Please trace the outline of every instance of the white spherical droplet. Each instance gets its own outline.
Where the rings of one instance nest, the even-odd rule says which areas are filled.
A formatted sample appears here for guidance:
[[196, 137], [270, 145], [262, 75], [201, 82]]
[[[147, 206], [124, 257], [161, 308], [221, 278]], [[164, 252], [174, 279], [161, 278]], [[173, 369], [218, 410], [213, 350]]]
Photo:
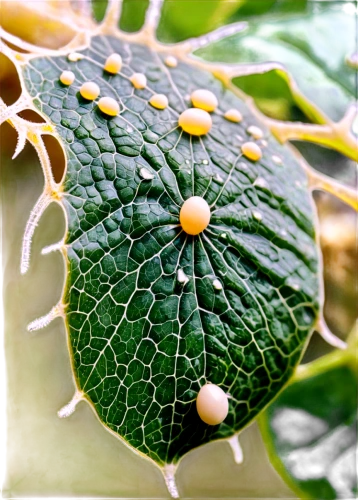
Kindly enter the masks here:
[[358, 52], [356, 52], [348, 56], [346, 56], [345, 61], [348, 66], [356, 70], [358, 69]]
[[88, 100], [92, 100], [96, 99], [99, 95], [100, 93], [100, 89], [98, 85], [96, 83], [92, 82], [86, 82], [81, 86], [80, 91], [80, 93], [82, 97]]
[[253, 218], [259, 222], [261, 221], [263, 217], [262, 218], [262, 214], [258, 211], [253, 211]]
[[218, 279], [214, 279], [213, 283], [213, 287], [217, 290], [222, 290], [223, 288], [222, 284]]
[[149, 103], [154, 107], [158, 109], [164, 109], [168, 107], [168, 98], [163, 94], [155, 94], [150, 98]]
[[262, 156], [262, 152], [260, 148], [256, 143], [252, 142], [246, 142], [241, 146], [241, 150], [244, 156], [249, 159], [253, 161], [257, 161], [260, 160]]
[[181, 268], [177, 272], [177, 278], [178, 282], [184, 285], [189, 282], [189, 278], [188, 277]]
[[141, 73], [134, 73], [130, 78], [130, 80], [133, 85], [136, 89], [143, 89], [145, 88], [147, 84], [147, 80], [145, 75]]
[[202, 197], [194, 196], [187, 199], [182, 206], [180, 212], [180, 222], [182, 226], [184, 231], [188, 234], [192, 235], [196, 235], [202, 232], [209, 225], [211, 213], [209, 205]]
[[249, 135], [250, 135], [255, 139], [261, 139], [263, 136], [263, 131], [258, 127], [253, 125], [253, 126], [248, 127], [247, 131]]
[[63, 71], [60, 77], [60, 79], [61, 83], [68, 86], [72, 84], [74, 82], [75, 78], [75, 76], [73, 72], [71, 71]]
[[218, 105], [218, 101], [215, 95], [211, 91], [204, 89], [199, 89], [194, 91], [191, 95], [191, 100], [194, 107], [199, 108], [208, 112], [212, 112], [216, 109]]
[[178, 63], [177, 64], [177, 59], [173, 56], [167, 56], [165, 60], [165, 64], [169, 67], [171, 68], [175, 68], [176, 67]]
[[229, 110], [225, 112], [224, 117], [228, 120], [232, 122], [237, 123], [241, 122], [243, 118], [242, 115], [239, 110], [235, 109], [229, 109]]
[[280, 165], [282, 164], [282, 160], [279, 156], [275, 155], [274, 156], [273, 154], [272, 159], [275, 163]]
[[207, 384], [202, 386], [197, 396], [196, 405], [199, 416], [207, 425], [217, 425], [223, 422], [227, 416], [229, 409], [228, 398], [225, 392], [218, 386], [214, 384]]
[[119, 105], [117, 101], [110, 97], [102, 97], [98, 102], [98, 106], [102, 112], [110, 116], [117, 116], [119, 112]]
[[139, 175], [145, 180], [152, 180], [154, 178], [154, 174], [152, 174], [149, 170], [144, 167], [142, 167], [139, 172]]
[[104, 66], [105, 71], [106, 71], [112, 74], [116, 74], [121, 70], [122, 66], [122, 57], [117, 53], [112, 53], [107, 59]]
[[201, 109], [195, 108], [191, 108], [184, 111], [179, 117], [178, 123], [181, 128], [186, 132], [192, 135], [199, 136], [206, 134], [209, 132], [212, 126], [212, 121], [211, 117], [208, 112]]
[[73, 52], [68, 55], [68, 60], [71, 62], [76, 62], [84, 58], [83, 54], [75, 52]]

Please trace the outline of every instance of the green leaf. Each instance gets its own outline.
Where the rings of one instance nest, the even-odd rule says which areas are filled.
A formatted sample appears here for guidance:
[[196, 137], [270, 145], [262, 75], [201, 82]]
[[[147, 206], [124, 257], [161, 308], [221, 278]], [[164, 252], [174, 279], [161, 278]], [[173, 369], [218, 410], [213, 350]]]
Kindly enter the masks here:
[[[61, 199], [68, 221], [66, 290], [64, 299], [72, 365], [78, 387], [94, 407], [102, 423], [123, 438], [132, 446], [159, 463], [175, 462], [192, 448], [215, 439], [225, 438], [247, 425], [287, 382], [300, 358], [318, 313], [318, 266], [312, 203], [305, 174], [291, 150], [281, 145], [264, 129], [263, 159], [255, 164], [241, 155], [241, 143], [252, 140], [247, 131], [249, 125], [259, 125], [244, 103], [210, 74], [183, 63], [168, 71], [160, 55], [143, 46], [125, 43], [113, 38], [95, 37], [80, 62], [70, 63], [65, 56], [32, 58], [24, 70], [25, 83], [37, 106], [55, 124], [63, 142], [68, 164]], [[219, 99], [219, 110], [212, 114], [213, 126], [209, 134], [199, 138], [181, 132], [178, 126], [178, 115], [188, 107], [187, 94], [200, 87], [210, 89]], [[229, 415], [221, 425], [211, 427], [203, 423], [198, 416], [195, 404], [197, 393], [205, 381], [217, 384], [230, 394]], [[194, 237], [186, 235], [179, 224], [179, 212], [184, 200], [193, 195], [202, 196], [211, 207], [211, 222], [203, 233]], [[109, 118], [100, 112], [96, 103], [83, 100], [78, 89], [85, 80], [96, 80], [103, 95], [114, 97], [120, 104], [120, 116]], [[121, 53], [124, 62], [122, 72], [113, 77], [103, 71], [104, 60], [112, 52]], [[167, 94], [170, 107], [158, 111], [147, 102], [154, 92]], [[131, 73], [143, 71], [149, 81], [146, 89], [135, 90], [129, 80]], [[233, 107], [240, 110], [244, 118], [241, 124], [229, 122], [222, 113]], [[72, 69], [76, 78], [75, 83], [67, 88], [58, 81], [63, 69]]]
[[[247, 30], [219, 41], [197, 51], [196, 55], [207, 60], [234, 63], [259, 63], [276, 62], [282, 64], [285, 70], [275, 72], [290, 85], [293, 96], [302, 110], [313, 121], [322, 122], [322, 114], [314, 108], [317, 107], [332, 119], [337, 121], [342, 118], [349, 104], [354, 101], [356, 93], [356, 82], [357, 70], [346, 64], [346, 58], [352, 55], [355, 50], [355, 17], [345, 11], [341, 3], [337, 6], [334, 1], [335, 7], [323, 12], [313, 13], [276, 20], [263, 17], [256, 21], [250, 22]], [[313, 107], [298, 95], [289, 78], [292, 77], [305, 97], [314, 103]]]
[[[313, 376], [290, 385], [259, 419], [272, 462], [298, 495], [314, 499], [322, 499], [355, 498], [357, 494], [356, 453], [357, 435], [357, 377], [349, 362], [337, 364], [315, 374], [314, 363], [312, 363]], [[322, 364], [323, 358], [317, 361]]]

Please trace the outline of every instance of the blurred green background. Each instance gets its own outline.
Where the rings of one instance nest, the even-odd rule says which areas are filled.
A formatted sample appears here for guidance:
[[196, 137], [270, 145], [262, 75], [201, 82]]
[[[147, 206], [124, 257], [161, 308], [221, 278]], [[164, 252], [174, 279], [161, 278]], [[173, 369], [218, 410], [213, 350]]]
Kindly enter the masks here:
[[[19, 266], [22, 235], [28, 216], [42, 189], [43, 179], [38, 160], [30, 144], [13, 162], [11, 158], [16, 146], [16, 133], [9, 124], [1, 126], [1, 180], [2, 240], [8, 422], [7, 473], [3, 494], [5, 498], [22, 497], [79, 496], [133, 498], [169, 498], [161, 472], [149, 461], [138, 456], [103, 429], [88, 405], [80, 402], [74, 415], [64, 421], [57, 418], [57, 411], [70, 400], [74, 392], [63, 322], [59, 318], [42, 331], [28, 334], [26, 327], [30, 321], [48, 312], [60, 297], [64, 278], [62, 257], [56, 253], [41, 257], [41, 248], [61, 239], [65, 229], [64, 218], [60, 207], [51, 204], [42, 218], [34, 236], [30, 271], [24, 276], [20, 275]], [[240, 36], [202, 52], [202, 57], [228, 57], [243, 63], [246, 57], [268, 58], [288, 57], [281, 47], [287, 48], [307, 62], [312, 70], [300, 73], [302, 90], [309, 95], [312, 75], [316, 75], [312, 84], [321, 83], [328, 90], [320, 95], [320, 104], [324, 111], [337, 117], [355, 93], [351, 82], [355, 75], [344, 63], [344, 55], [349, 55], [355, 44], [347, 27], [352, 21], [336, 23], [339, 17], [354, 16], [355, 2], [292, 0], [175, 0], [166, 0], [158, 32], [159, 39], [168, 43], [199, 35], [230, 22], [246, 20], [250, 23], [250, 36], [256, 41], [255, 50], [250, 52]], [[245, 459], [242, 465], [235, 464], [228, 443], [216, 442], [193, 451], [184, 458], [177, 473], [178, 486], [183, 497], [210, 498], [295, 498], [294, 494], [270, 464], [258, 427], [256, 422], [242, 432], [241, 439]], [[357, 316], [357, 251], [356, 238], [357, 214], [329, 195], [315, 194], [320, 221], [326, 297], [325, 314], [331, 330], [345, 339]], [[235, 83], [254, 98], [259, 108], [270, 117], [288, 120], [312, 120], [299, 105], [284, 75], [276, 70], [266, 74], [238, 78]], [[1, 23], [7, 29], [31, 42], [53, 47], [66, 43], [71, 35], [70, 29], [53, 34], [54, 25], [46, 22], [35, 29], [27, 12], [30, 2], [22, 9], [14, 2], [3, 1], [1, 9]], [[353, 186], [357, 186], [357, 171], [354, 162], [333, 151], [306, 143], [294, 144], [314, 167]], [[5, 57], [0, 55], [0, 95], [8, 105], [15, 101], [20, 91], [14, 68]], [[124, 0], [121, 29], [136, 31], [143, 21], [148, 0]], [[313, 360], [333, 350], [314, 333], [303, 362]], [[50, 140], [49, 148], [55, 174], [60, 179], [63, 168], [63, 159], [56, 144]], [[103, 16], [107, 2], [92, 1], [95, 16], [99, 21]], [[318, 17], [327, 21], [315, 31], [314, 25]], [[346, 39], [346, 46], [331, 40], [332, 33], [336, 33], [336, 40]], [[270, 33], [270, 44], [265, 42], [268, 29]], [[23, 113], [24, 118], [35, 119], [33, 115]], [[335, 58], [333, 48], [340, 53]], [[338, 99], [332, 103], [332, 95]]]

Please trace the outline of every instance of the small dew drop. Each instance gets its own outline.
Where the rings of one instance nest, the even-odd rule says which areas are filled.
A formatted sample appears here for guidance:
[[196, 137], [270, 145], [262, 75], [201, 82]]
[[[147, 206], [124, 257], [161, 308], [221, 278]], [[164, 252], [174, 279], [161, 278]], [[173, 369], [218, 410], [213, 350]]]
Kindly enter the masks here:
[[189, 165], [190, 163], [191, 162], [187, 159], [186, 161], [185, 159], [185, 163]]
[[262, 219], [263, 218], [261, 213], [257, 211], [253, 211], [253, 218], [258, 221], [260, 222]]
[[262, 152], [260, 148], [256, 143], [250, 142], [246, 142], [241, 146], [241, 150], [244, 156], [246, 156], [249, 160], [256, 161], [260, 160], [262, 157]]
[[133, 131], [133, 129], [132, 128], [128, 126], [126, 129], [126, 130], [128, 133], [132, 133]]
[[223, 288], [222, 283], [217, 279], [216, 278], [213, 282], [213, 285], [214, 289], [218, 290], [222, 290]]
[[208, 112], [212, 112], [216, 109], [218, 105], [218, 101], [214, 93], [208, 90], [204, 89], [198, 89], [193, 92], [190, 97], [193, 105], [195, 108], [199, 108], [204, 110]]
[[112, 116], [117, 116], [119, 113], [119, 105], [117, 101], [110, 97], [102, 97], [98, 102], [98, 106], [101, 111], [107, 115]]
[[263, 131], [258, 127], [253, 125], [253, 126], [248, 127], [247, 132], [250, 135], [255, 139], [261, 139], [263, 136]]
[[82, 97], [88, 100], [92, 100], [96, 99], [99, 95], [100, 93], [100, 89], [98, 85], [96, 83], [92, 82], [86, 82], [81, 86], [80, 91], [80, 93]]
[[181, 113], [179, 117], [178, 123], [181, 128], [186, 132], [190, 134], [195, 136], [199, 136], [207, 134], [210, 130], [212, 126], [212, 121], [211, 117], [208, 112], [201, 109], [195, 108], [190, 108]]
[[84, 57], [84, 55], [80, 53], [74, 52], [73, 52], [68, 55], [68, 60], [71, 62], [76, 62], [83, 59]]
[[173, 56], [167, 56], [165, 60], [166, 67], [167, 66], [173, 68], [177, 67], [178, 62], [176, 58]]
[[177, 272], [177, 278], [178, 282], [184, 285], [189, 282], [189, 278], [188, 277], [181, 268]]
[[221, 174], [216, 173], [213, 178], [214, 180], [220, 184], [224, 184], [224, 179], [219, 175]]
[[239, 110], [235, 109], [229, 109], [229, 110], [225, 112], [224, 117], [228, 120], [232, 122], [237, 123], [241, 122], [243, 118], [242, 115]]
[[141, 73], [134, 73], [130, 78], [130, 80], [133, 85], [136, 89], [143, 89], [145, 88], [147, 84], [147, 80], [145, 75]]
[[261, 188], [266, 189], [268, 188], [268, 185], [265, 179], [261, 177], [259, 177], [254, 181], [253, 185]]
[[112, 74], [116, 74], [121, 70], [122, 66], [122, 57], [117, 53], [112, 53], [107, 59], [104, 66], [104, 70]]
[[239, 169], [242, 170], [246, 170], [248, 169], [248, 165], [246, 163], [242, 162], [241, 161], [238, 165]]
[[275, 155], [273, 155], [272, 158], [273, 162], [280, 165], [282, 164], [282, 160], [279, 156]]
[[260, 144], [261, 144], [262, 147], [267, 147], [268, 146], [268, 142], [266, 140], [262, 140]]
[[149, 102], [154, 108], [162, 110], [167, 108], [168, 106], [168, 98], [163, 94], [155, 94], [150, 98]]
[[71, 85], [74, 81], [75, 80], [75, 76], [73, 72], [71, 71], [63, 71], [60, 76], [60, 80], [63, 85], [67, 85], [67, 86]]
[[202, 164], [207, 165], [209, 164], [208, 160], [204, 160], [203, 159]]
[[154, 178], [154, 174], [152, 174], [149, 170], [144, 167], [142, 167], [139, 172], [140, 177], [141, 177], [145, 180], [152, 180]]
[[346, 57], [345, 60], [346, 65], [354, 69], [358, 69], [358, 52], [352, 54], [351, 55]]
[[221, 233], [220, 236], [221, 238], [226, 239], [227, 238], [227, 234], [225, 233]]

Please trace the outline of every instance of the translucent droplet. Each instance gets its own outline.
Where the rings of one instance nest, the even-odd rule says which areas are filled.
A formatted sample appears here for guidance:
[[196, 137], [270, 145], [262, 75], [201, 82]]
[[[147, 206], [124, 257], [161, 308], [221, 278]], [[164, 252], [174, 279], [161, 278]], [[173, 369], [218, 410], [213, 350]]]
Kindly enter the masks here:
[[191, 108], [184, 111], [179, 117], [178, 123], [181, 128], [186, 132], [192, 135], [199, 136], [207, 134], [210, 130], [212, 126], [212, 121], [211, 117], [208, 112], [201, 109], [195, 108]]
[[76, 62], [84, 58], [84, 55], [80, 53], [74, 52], [73, 52], [68, 55], [68, 60], [72, 62]]
[[281, 165], [282, 163], [282, 159], [278, 156], [277, 155], [273, 155], [272, 157], [272, 161], [273, 159], [274, 163], [279, 164]]
[[81, 93], [82, 97], [88, 100], [92, 100], [96, 99], [99, 95], [100, 93], [100, 89], [98, 85], [94, 82], [86, 82], [81, 86], [80, 91], [80, 95]]
[[146, 180], [150, 180], [154, 178], [154, 174], [149, 171], [149, 170], [144, 167], [142, 167], [139, 172], [140, 177], [141, 177]]
[[249, 127], [248, 127], [247, 131], [249, 135], [250, 135], [255, 139], [261, 139], [263, 136], [263, 131], [258, 127], [253, 125]]
[[130, 78], [130, 80], [133, 85], [136, 89], [143, 89], [145, 88], [147, 84], [147, 80], [145, 75], [141, 73], [134, 73]]
[[358, 69], [358, 52], [356, 52], [347, 57], [346, 56], [345, 61], [347, 65], [348, 66], [354, 69]]
[[263, 217], [262, 218], [262, 214], [258, 211], [253, 211], [253, 215], [254, 219], [258, 220], [256, 221], [261, 221]]
[[102, 97], [98, 102], [98, 106], [100, 110], [104, 113], [109, 116], [117, 116], [119, 113], [120, 108], [119, 107], [119, 103], [112, 98], [107, 96], [106, 97]]
[[106, 71], [112, 74], [116, 74], [121, 70], [122, 66], [122, 57], [117, 53], [112, 53], [107, 59], [104, 66], [105, 71]]
[[222, 284], [218, 279], [214, 279], [213, 284], [214, 289], [218, 290], [222, 290], [223, 288]]
[[257, 161], [261, 159], [262, 157], [262, 152], [260, 148], [256, 143], [250, 142], [246, 142], [241, 146], [241, 150], [244, 156], [253, 161]]
[[216, 173], [213, 178], [214, 180], [220, 184], [224, 184], [224, 179], [219, 175], [221, 174]]
[[165, 60], [166, 67], [167, 66], [171, 68], [175, 68], [176, 67], [178, 63], [177, 59], [173, 56], [167, 56]]
[[61, 75], [60, 74], [60, 79], [61, 83], [68, 86], [72, 84], [74, 82], [75, 78], [75, 76], [73, 72], [71, 71], [63, 71]]
[[268, 188], [268, 185], [265, 179], [261, 177], [259, 177], [254, 181], [253, 185], [261, 188], [266, 189]]
[[229, 109], [229, 110], [225, 112], [224, 117], [228, 120], [232, 122], [237, 123], [241, 122], [243, 118], [242, 115], [239, 110], [235, 109]]
[[177, 278], [178, 282], [184, 285], [189, 282], [189, 278], [188, 277], [181, 268], [177, 272]]
[[168, 106], [168, 98], [163, 94], [155, 94], [150, 98], [149, 102], [154, 108], [162, 110], [167, 108]]
[[214, 93], [206, 89], [199, 89], [194, 91], [191, 95], [191, 100], [194, 107], [202, 109], [209, 112], [213, 112], [218, 106], [218, 101]]

